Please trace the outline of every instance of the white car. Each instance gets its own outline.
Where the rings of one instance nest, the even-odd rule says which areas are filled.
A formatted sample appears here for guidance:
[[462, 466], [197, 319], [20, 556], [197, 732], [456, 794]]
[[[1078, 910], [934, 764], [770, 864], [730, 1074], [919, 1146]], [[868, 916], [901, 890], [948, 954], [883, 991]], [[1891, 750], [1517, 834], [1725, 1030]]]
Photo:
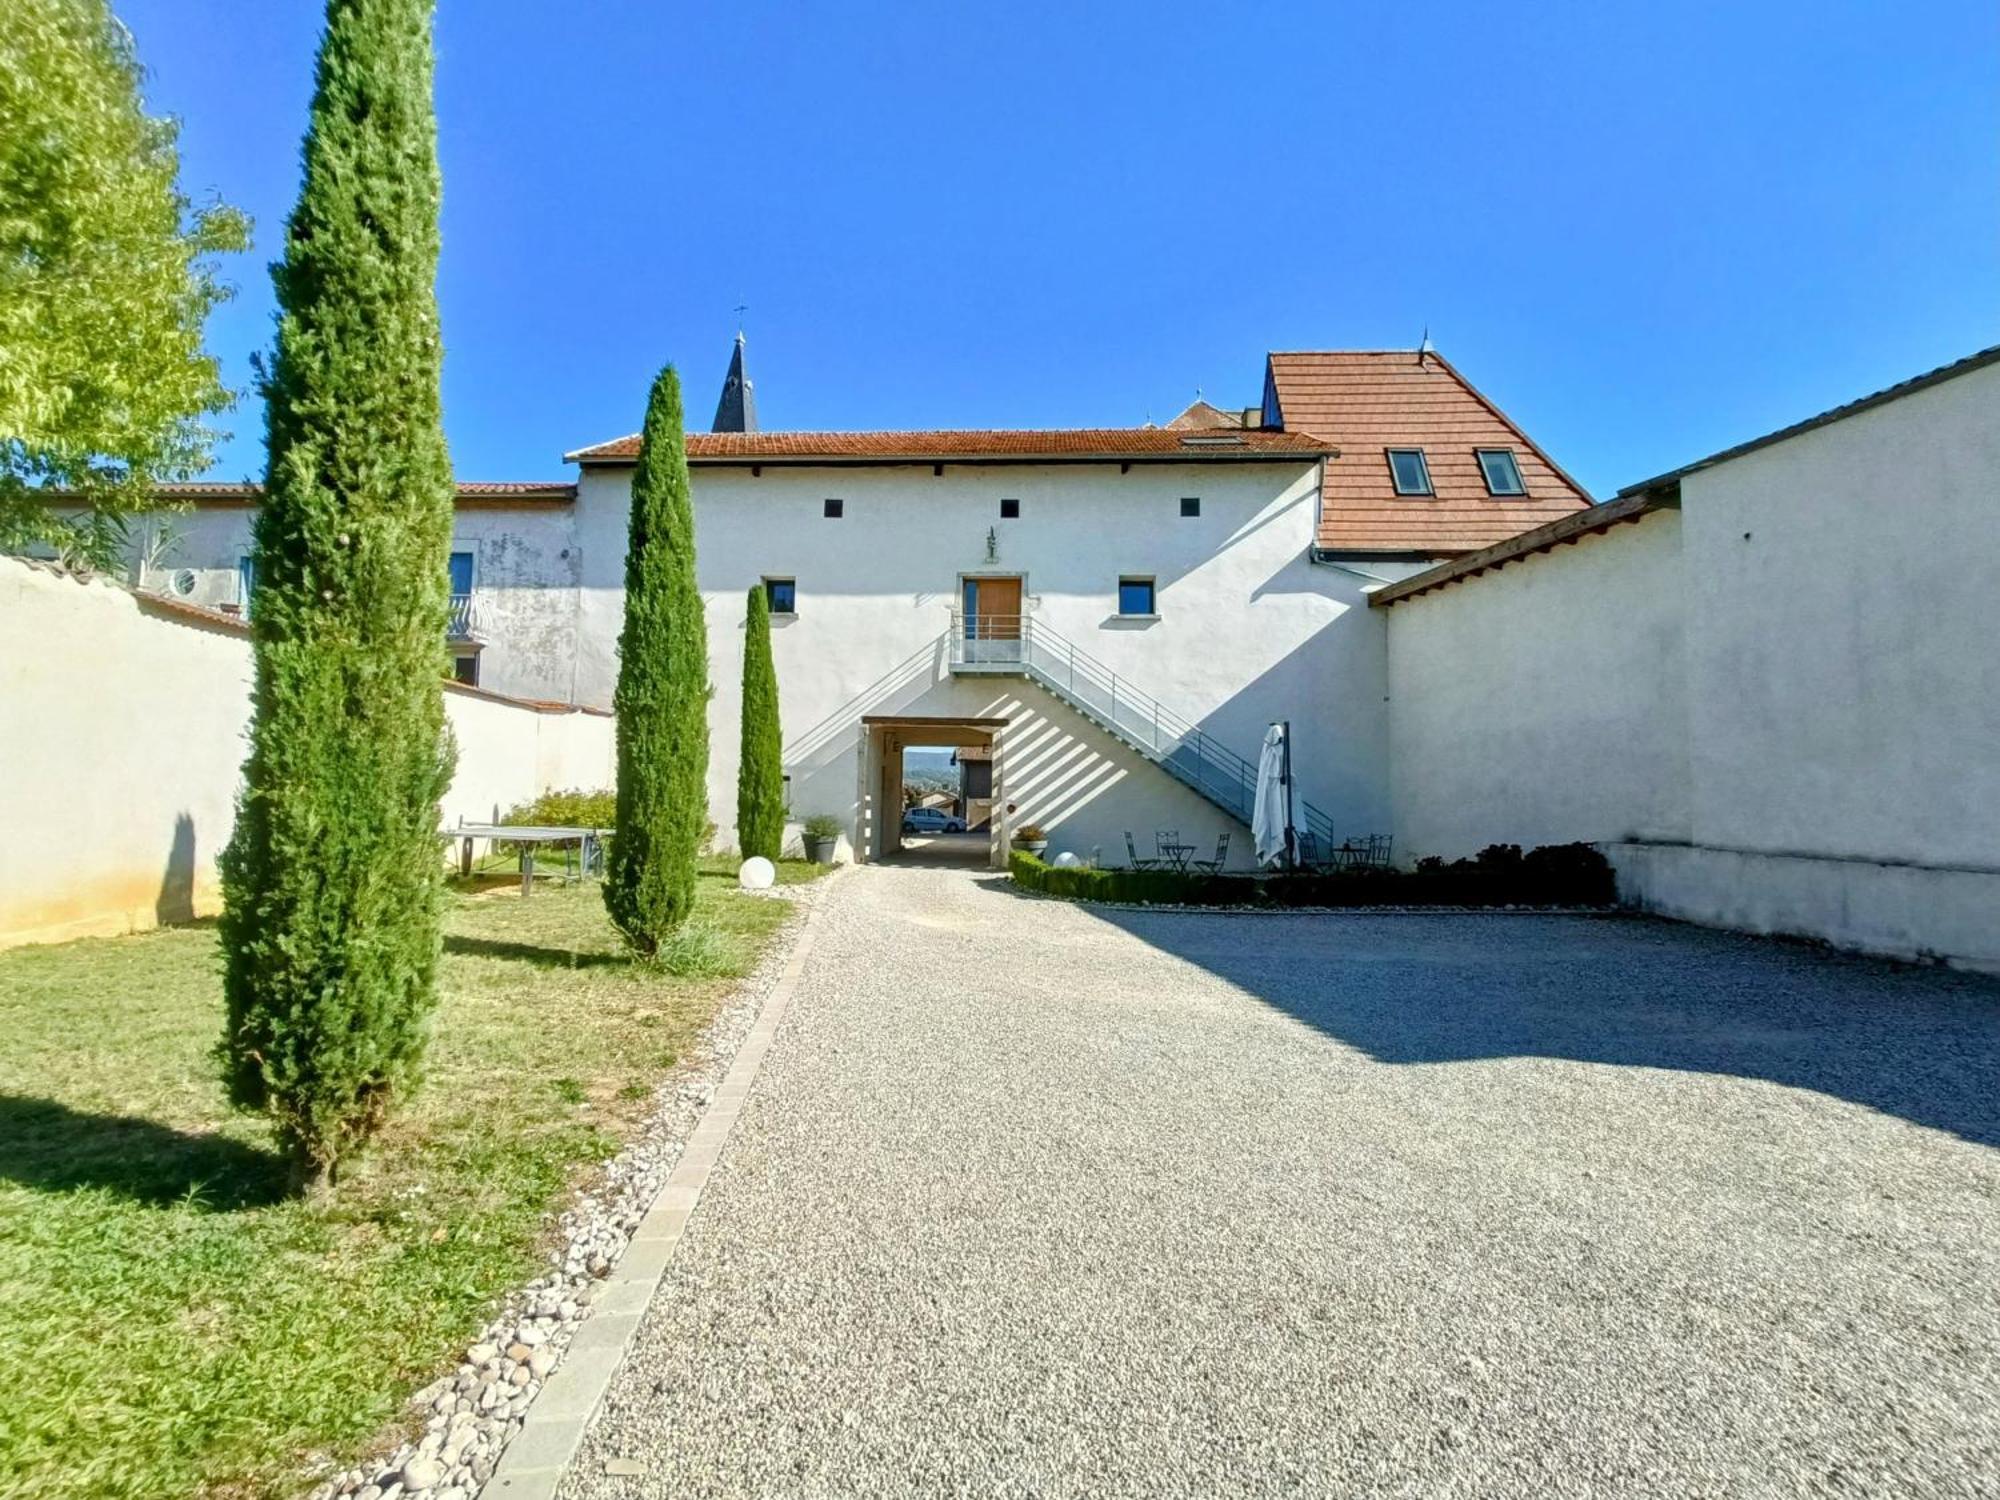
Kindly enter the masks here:
[[902, 819], [901, 830], [905, 833], [961, 833], [967, 831], [964, 820], [938, 809], [923, 807], [907, 808]]

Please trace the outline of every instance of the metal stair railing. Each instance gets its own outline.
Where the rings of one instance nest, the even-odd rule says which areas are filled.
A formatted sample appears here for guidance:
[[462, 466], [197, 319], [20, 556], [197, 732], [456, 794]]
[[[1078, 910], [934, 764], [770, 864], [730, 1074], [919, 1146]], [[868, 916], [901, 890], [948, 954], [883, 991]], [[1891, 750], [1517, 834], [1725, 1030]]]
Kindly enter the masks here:
[[[952, 668], [1023, 673], [1147, 757], [1194, 790], [1248, 826], [1252, 822], [1257, 781], [1257, 766], [1049, 627], [1024, 614], [965, 614], [953, 611], [949, 648]], [[1331, 839], [1331, 820], [1302, 798], [1296, 803], [1304, 828]]]

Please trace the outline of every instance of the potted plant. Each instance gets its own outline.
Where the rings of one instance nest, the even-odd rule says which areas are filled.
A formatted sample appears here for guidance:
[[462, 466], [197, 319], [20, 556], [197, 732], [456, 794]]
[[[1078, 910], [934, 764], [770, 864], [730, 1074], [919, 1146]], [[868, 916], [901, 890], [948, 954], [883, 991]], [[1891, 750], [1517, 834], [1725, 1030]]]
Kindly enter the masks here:
[[1037, 825], [1031, 823], [1021, 825], [1015, 829], [1013, 836], [1014, 847], [1035, 857], [1040, 858], [1046, 850], [1048, 842], [1046, 831]]
[[805, 856], [808, 861], [817, 864], [829, 864], [833, 862], [841, 827], [839, 820], [831, 815], [818, 814], [807, 817], [803, 824], [803, 840]]

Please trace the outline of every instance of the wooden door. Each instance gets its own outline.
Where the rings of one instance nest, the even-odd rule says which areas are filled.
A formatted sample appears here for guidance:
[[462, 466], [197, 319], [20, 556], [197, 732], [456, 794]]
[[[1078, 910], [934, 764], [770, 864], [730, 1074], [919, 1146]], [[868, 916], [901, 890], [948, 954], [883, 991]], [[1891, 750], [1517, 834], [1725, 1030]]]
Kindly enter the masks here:
[[968, 638], [992, 640], [1019, 640], [1022, 633], [1022, 580], [1019, 576], [967, 578], [964, 583], [966, 630]]

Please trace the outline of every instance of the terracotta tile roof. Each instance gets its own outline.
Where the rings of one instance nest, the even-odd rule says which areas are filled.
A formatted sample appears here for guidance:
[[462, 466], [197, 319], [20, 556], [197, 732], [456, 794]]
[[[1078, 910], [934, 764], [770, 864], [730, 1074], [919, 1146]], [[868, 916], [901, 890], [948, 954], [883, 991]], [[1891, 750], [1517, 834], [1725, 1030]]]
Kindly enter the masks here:
[[[1589, 495], [1439, 355], [1411, 350], [1271, 353], [1268, 369], [1285, 429], [1317, 435], [1341, 451], [1326, 467], [1318, 545], [1326, 550], [1454, 555], [1483, 548], [1589, 505]], [[1424, 449], [1435, 493], [1431, 498], [1395, 495], [1385, 449], [1415, 446]], [[1475, 453], [1477, 448], [1512, 448], [1527, 492], [1526, 498], [1502, 499], [1489, 495]]]
[[[1291, 459], [1310, 462], [1332, 451], [1328, 443], [1308, 433], [1271, 431], [1190, 431], [1146, 427], [1105, 429], [824, 432], [691, 433], [685, 438], [689, 460], [694, 464], [791, 463], [1086, 462], [1193, 462]], [[631, 462], [637, 456], [640, 438], [634, 435], [572, 451], [564, 458], [582, 464]]]
[[1218, 428], [1241, 428], [1246, 427], [1245, 414], [1241, 409], [1225, 411], [1202, 399], [1197, 399], [1166, 424], [1168, 428], [1178, 430], [1196, 430]]
[[1559, 546], [1576, 542], [1584, 536], [1604, 533], [1616, 526], [1638, 522], [1657, 510], [1679, 508], [1678, 496], [1661, 493], [1636, 493], [1580, 510], [1489, 547], [1462, 555], [1370, 593], [1370, 607], [1386, 608], [1533, 555], [1554, 551]]

